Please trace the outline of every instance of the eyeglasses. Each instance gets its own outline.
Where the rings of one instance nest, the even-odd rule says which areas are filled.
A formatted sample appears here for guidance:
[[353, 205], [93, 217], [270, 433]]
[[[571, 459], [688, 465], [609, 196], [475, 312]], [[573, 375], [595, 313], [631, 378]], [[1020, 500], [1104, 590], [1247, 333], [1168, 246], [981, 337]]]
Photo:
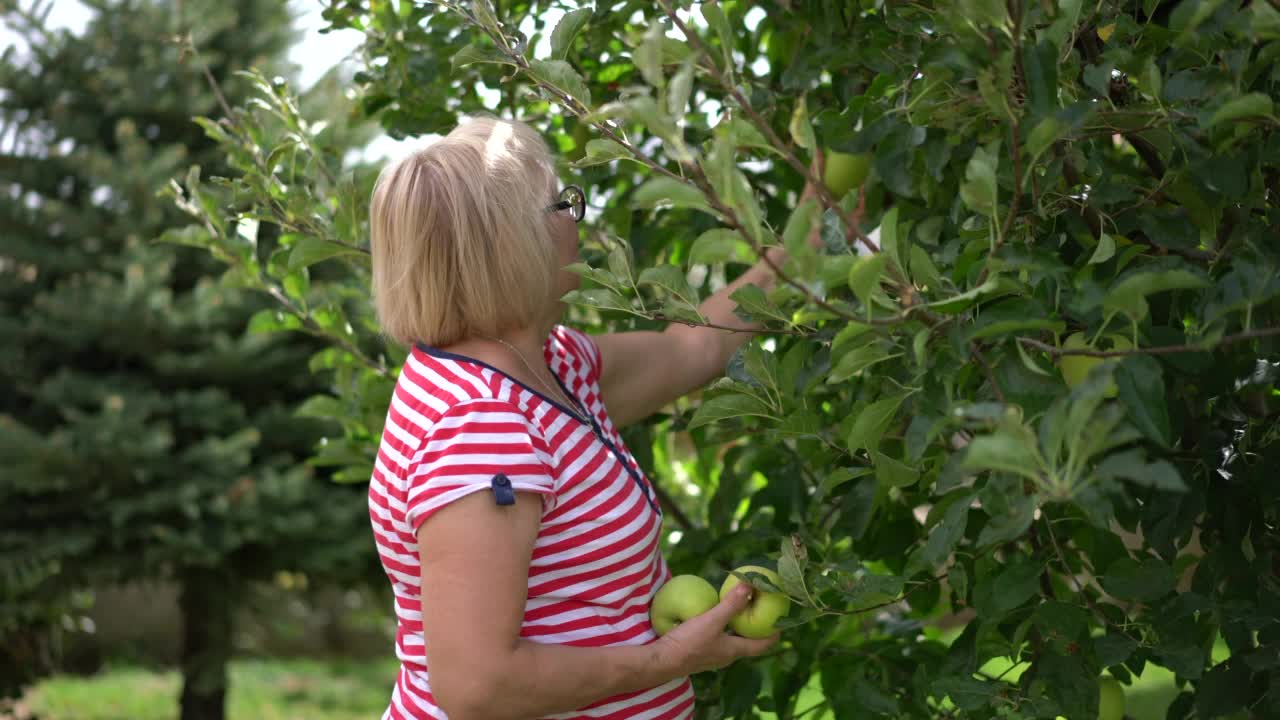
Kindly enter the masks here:
[[576, 224], [584, 219], [586, 205], [585, 192], [581, 187], [574, 185], [569, 185], [562, 190], [559, 197], [559, 201], [545, 208], [549, 212], [555, 212], [569, 209]]

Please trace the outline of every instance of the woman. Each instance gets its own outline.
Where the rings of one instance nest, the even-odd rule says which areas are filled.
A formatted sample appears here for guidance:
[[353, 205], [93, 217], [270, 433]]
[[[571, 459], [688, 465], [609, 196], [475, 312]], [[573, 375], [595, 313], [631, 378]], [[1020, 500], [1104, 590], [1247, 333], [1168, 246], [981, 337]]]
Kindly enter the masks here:
[[[724, 633], [727, 620], [747, 605], [749, 587], [657, 640], [648, 617], [651, 598], [670, 573], [658, 549], [662, 517], [654, 490], [616, 431], [715, 379], [750, 333], [672, 325], [662, 332], [632, 332], [592, 336], [558, 325], [564, 293], [578, 286], [578, 277], [563, 268], [577, 260], [585, 198], [576, 187], [560, 191], [546, 145], [533, 130], [519, 123], [483, 118], [463, 123], [446, 137], [386, 168], [378, 179], [371, 206], [373, 289], [380, 322], [387, 336], [412, 346], [391, 401], [369, 494], [374, 536], [397, 601], [399, 674], [385, 718], [524, 719], [545, 717], [680, 718], [691, 716], [694, 698], [688, 676], [764, 652], [777, 638], [749, 640]], [[746, 282], [770, 288], [774, 273], [762, 262], [702, 304], [700, 311], [713, 324], [749, 330], [755, 327], [734, 315], [730, 293]]]

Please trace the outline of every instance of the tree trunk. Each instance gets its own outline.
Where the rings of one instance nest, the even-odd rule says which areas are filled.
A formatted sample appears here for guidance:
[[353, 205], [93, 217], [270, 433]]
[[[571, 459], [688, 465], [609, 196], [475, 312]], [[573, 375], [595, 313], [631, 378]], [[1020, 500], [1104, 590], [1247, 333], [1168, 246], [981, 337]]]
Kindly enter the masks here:
[[183, 683], [181, 698], [181, 720], [223, 720], [225, 715], [225, 699], [227, 688], [227, 666], [231, 658], [234, 599], [234, 583], [216, 571], [193, 569], [182, 573], [180, 603], [184, 628], [181, 664]]

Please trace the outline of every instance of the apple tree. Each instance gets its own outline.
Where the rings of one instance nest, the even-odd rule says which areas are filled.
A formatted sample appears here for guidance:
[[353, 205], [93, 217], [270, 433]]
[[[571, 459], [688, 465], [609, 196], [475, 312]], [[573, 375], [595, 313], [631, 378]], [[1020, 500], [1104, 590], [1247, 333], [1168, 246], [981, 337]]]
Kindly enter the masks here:
[[[587, 188], [591, 210], [570, 320], [595, 332], [705, 323], [697, 304], [777, 244], [790, 250], [775, 290], [739, 289], [737, 310], [766, 327], [705, 391], [628, 430], [627, 441], [662, 487], [672, 523], [666, 545], [674, 569], [717, 580], [746, 561], [775, 566], [794, 605], [784, 642], [772, 656], [697, 679], [700, 718], [822, 714], [839, 718], [1097, 718], [1104, 673], [1126, 685], [1150, 664], [1173, 671], [1179, 690], [1168, 718], [1280, 715], [1280, 389], [1280, 119], [1280, 13], [1272, 3], [1201, 0], [722, 1], [434, 2], [342, 1], [324, 11], [331, 26], [365, 33], [356, 83], [363, 109], [396, 138], [447, 132], [463, 115], [482, 111], [521, 119], [542, 131], [564, 159], [563, 176]], [[258, 327], [307, 331], [330, 340], [312, 366], [336, 371], [332, 389], [308, 407], [343, 423], [315, 456], [353, 482], [367, 479], [387, 393], [405, 349], [382, 344], [369, 306], [365, 217], [372, 171], [348, 172], [341, 157], [320, 149], [285, 87], [264, 83], [260, 99], [205, 127], [225, 148], [237, 177], [184, 188], [206, 229], [198, 240], [281, 302]], [[266, 218], [286, 229], [268, 265], [257, 266], [243, 239], [206, 221], [227, 216]], [[344, 266], [339, 280], [309, 282], [318, 264]], [[265, 125], [290, 129], [277, 145], [262, 143]], [[805, 180], [817, 182], [817, 201], [797, 203]], [[956, 637], [936, 627], [943, 618], [964, 623]], [[824, 249], [806, 242], [816, 227]]]

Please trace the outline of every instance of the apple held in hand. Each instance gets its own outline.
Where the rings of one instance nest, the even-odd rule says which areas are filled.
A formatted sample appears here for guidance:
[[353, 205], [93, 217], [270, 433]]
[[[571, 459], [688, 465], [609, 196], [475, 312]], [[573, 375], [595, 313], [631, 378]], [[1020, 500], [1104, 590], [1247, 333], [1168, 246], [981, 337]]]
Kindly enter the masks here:
[[1100, 681], [1100, 687], [1099, 720], [1122, 720], [1125, 714], [1126, 702], [1124, 687], [1119, 681], [1112, 677], [1103, 677]]
[[[756, 589], [748, 606], [731, 620], [730, 626], [735, 633], [743, 637], [757, 639], [772, 636], [776, 631], [775, 622], [787, 614], [791, 601], [785, 594], [778, 592], [763, 591]], [[776, 587], [781, 587], [781, 580], [777, 573], [772, 570], [758, 566], [743, 566], [734, 571], [743, 575], [760, 574]], [[720, 590], [719, 598], [723, 601], [742, 580], [736, 575], [731, 574], [724, 582]]]
[[719, 599], [713, 586], [703, 578], [693, 575], [680, 575], [674, 577], [662, 586], [655, 595], [651, 607], [651, 620], [654, 630], [659, 636], [664, 635], [682, 622], [709, 610], [717, 604]]

